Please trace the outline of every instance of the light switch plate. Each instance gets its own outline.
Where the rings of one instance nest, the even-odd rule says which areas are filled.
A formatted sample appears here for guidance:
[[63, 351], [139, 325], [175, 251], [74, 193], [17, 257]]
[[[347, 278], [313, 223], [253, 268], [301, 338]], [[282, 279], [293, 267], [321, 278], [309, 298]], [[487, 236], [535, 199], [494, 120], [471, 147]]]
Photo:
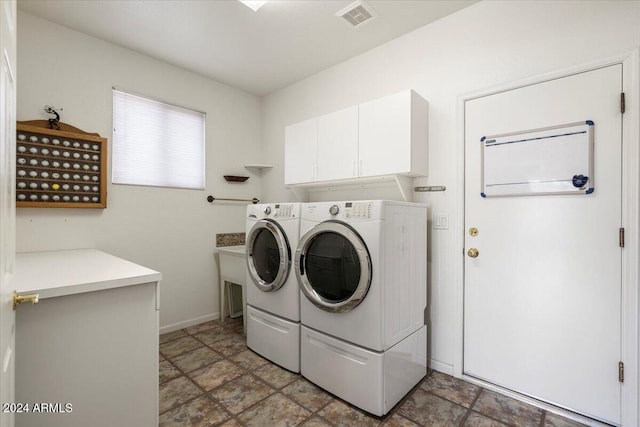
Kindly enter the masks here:
[[433, 229], [440, 229], [445, 230], [449, 229], [449, 216], [446, 214], [434, 214], [432, 223], [433, 225]]

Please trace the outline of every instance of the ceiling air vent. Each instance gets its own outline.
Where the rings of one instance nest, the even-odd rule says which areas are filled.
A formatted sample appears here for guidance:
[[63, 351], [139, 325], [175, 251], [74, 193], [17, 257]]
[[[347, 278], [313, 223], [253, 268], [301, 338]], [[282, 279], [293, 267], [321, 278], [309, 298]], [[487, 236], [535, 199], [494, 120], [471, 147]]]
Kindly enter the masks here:
[[360, 26], [378, 16], [378, 15], [372, 7], [361, 0], [357, 0], [335, 14], [336, 16], [344, 18], [346, 21], [354, 27]]

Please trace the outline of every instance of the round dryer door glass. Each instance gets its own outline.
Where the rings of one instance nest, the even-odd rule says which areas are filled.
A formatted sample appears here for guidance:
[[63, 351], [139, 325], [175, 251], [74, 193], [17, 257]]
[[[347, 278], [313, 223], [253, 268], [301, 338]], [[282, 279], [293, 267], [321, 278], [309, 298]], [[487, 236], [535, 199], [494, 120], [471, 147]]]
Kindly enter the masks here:
[[356, 290], [360, 279], [361, 269], [356, 250], [352, 244], [340, 234], [327, 232], [318, 235], [311, 241], [308, 248], [305, 262], [307, 278], [315, 291], [324, 299], [336, 303], [344, 301], [351, 297]]
[[335, 221], [327, 221], [316, 226], [302, 237], [296, 256], [296, 272], [302, 290], [305, 295], [313, 304], [327, 311], [349, 311], [360, 303], [364, 298], [369, 288], [371, 279], [371, 265], [368, 251], [361, 238], [351, 227], [346, 224]]
[[263, 291], [270, 291], [279, 289], [285, 282], [288, 276], [290, 269], [291, 252], [288, 242], [282, 230], [278, 224], [269, 220], [260, 220], [251, 229], [247, 243], [247, 263], [250, 275], [254, 283]]

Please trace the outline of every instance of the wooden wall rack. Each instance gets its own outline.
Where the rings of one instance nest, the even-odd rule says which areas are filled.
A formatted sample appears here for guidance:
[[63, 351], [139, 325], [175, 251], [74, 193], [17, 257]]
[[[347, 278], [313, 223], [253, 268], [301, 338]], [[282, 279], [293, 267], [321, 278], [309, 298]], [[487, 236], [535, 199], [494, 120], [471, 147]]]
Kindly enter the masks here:
[[107, 156], [107, 140], [96, 133], [88, 133], [65, 123], [59, 123], [60, 130], [50, 128], [47, 120], [17, 121], [16, 162], [16, 207], [84, 208], [107, 208], [107, 187], [106, 178]]

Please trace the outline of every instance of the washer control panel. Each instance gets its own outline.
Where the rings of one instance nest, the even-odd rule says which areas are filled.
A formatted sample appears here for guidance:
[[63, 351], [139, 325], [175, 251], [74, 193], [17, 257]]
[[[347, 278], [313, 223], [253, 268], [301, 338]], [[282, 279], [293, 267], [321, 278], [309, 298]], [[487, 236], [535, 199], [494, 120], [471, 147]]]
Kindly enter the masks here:
[[275, 204], [274, 209], [275, 207], [275, 212], [274, 216], [280, 218], [289, 218], [293, 217], [293, 205], [291, 204]]
[[371, 218], [372, 210], [372, 202], [346, 202], [345, 205], [345, 213], [344, 211], [345, 218], [352, 219], [367, 219]]

